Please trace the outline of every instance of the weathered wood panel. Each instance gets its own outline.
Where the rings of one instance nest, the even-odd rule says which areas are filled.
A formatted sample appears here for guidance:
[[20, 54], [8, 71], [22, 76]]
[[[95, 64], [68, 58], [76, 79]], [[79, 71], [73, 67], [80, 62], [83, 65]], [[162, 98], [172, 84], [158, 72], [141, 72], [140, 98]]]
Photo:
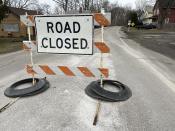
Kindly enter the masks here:
[[[9, 36], [14, 37], [27, 36], [27, 30], [26, 26], [22, 25], [20, 21], [20, 18], [17, 16], [11, 13], [9, 13], [7, 17], [3, 19], [0, 25], [0, 37], [7, 37]], [[3, 29], [3, 24], [17, 24], [19, 28], [19, 31], [17, 32], [8, 32]], [[31, 35], [33, 35], [33, 28], [31, 28]]]

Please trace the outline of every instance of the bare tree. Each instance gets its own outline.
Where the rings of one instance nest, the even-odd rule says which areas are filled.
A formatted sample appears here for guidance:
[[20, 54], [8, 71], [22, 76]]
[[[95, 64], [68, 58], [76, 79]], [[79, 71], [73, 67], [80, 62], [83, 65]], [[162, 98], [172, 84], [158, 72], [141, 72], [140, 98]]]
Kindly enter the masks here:
[[36, 5], [38, 4], [38, 0], [6, 0], [4, 1], [8, 4], [6, 5], [10, 7], [23, 8], [27, 8], [31, 6]]
[[59, 7], [64, 9], [65, 12], [69, 11], [67, 10], [71, 10], [75, 9], [76, 10], [79, 5], [79, 0], [52, 0], [57, 3]]
[[108, 0], [104, 0], [103, 5], [101, 0], [52, 0], [58, 4], [59, 8], [63, 8], [65, 12], [74, 10], [75, 11], [79, 11], [81, 8], [82, 12], [84, 11], [99, 12], [102, 6], [103, 6], [107, 9], [105, 10], [109, 10], [108, 8], [109, 2]]
[[[101, 9], [104, 4], [103, 3], [105, 3], [106, 6], [108, 4], [104, 2], [106, 1], [104, 1], [102, 4], [102, 1], [100, 0], [92, 0], [94, 1], [89, 1], [91, 4], [91, 12], [100, 12]], [[92, 9], [92, 7], [93, 7], [93, 8]]]
[[136, 9], [139, 10], [143, 11], [144, 10], [146, 6], [150, 5], [153, 6], [155, 4], [156, 0], [137, 0], [135, 1]]
[[103, 2], [103, 5], [102, 5], [106, 12], [110, 11], [109, 4], [111, 3], [107, 0]]
[[154, 6], [156, 2], [156, 0], [147, 0], [147, 3], [150, 5]]
[[127, 25], [127, 24], [129, 17], [129, 13], [132, 11], [127, 9], [129, 8], [122, 7], [118, 7], [120, 6], [113, 8], [111, 12], [111, 19], [112, 17], [111, 21], [112, 25], [116, 25], [121, 26]]
[[54, 9], [54, 13], [55, 15], [64, 14], [64, 11], [62, 7], [59, 6], [61, 5], [56, 5]]
[[51, 6], [47, 4], [39, 4], [35, 7], [37, 8], [34, 8], [34, 9], [43, 14], [47, 15], [51, 14]]
[[1, 22], [4, 18], [7, 11], [7, 8], [6, 3], [1, 0], [0, 1], [0, 24]]
[[89, 10], [90, 8], [90, 0], [85, 0], [84, 3], [84, 8], [85, 10]]
[[112, 9], [116, 7], [119, 7], [119, 5], [117, 1], [116, 2], [111, 4], [111, 7]]
[[135, 3], [136, 9], [139, 10], [144, 10], [147, 5], [147, 0], [136, 0]]

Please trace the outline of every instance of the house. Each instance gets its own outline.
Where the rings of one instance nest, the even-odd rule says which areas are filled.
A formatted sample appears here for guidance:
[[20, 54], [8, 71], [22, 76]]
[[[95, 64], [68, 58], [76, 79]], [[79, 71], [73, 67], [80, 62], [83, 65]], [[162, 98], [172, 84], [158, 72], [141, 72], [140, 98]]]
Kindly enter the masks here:
[[153, 20], [159, 24], [160, 25], [164, 25], [164, 27], [166, 26], [175, 27], [175, 0], [157, 0], [154, 6], [153, 11]]
[[153, 6], [146, 6], [144, 10], [142, 16], [141, 14], [141, 19], [144, 25], [145, 24], [151, 24], [152, 22], [153, 10]]
[[[25, 25], [21, 24], [20, 19], [20, 15], [25, 15], [26, 11], [28, 15], [39, 15], [39, 13], [37, 11], [33, 10], [28, 10], [19, 8], [9, 7], [8, 6], [8, 10], [4, 19], [1, 21], [0, 26], [0, 37], [23, 37], [21, 36], [26, 37], [27, 35], [27, 27]], [[34, 35], [35, 34], [34, 27], [31, 27], [31, 35]]]

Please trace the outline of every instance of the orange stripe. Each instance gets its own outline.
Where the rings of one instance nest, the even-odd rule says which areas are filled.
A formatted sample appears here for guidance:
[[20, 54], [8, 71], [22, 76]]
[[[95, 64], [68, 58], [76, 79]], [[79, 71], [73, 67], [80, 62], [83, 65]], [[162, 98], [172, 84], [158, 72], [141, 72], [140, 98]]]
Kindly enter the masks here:
[[107, 77], [105, 78], [109, 77], [109, 70], [105, 68], [99, 68], [100, 72], [105, 76], [103, 77]]
[[28, 74], [33, 74], [31, 75], [37, 74], [33, 69], [31, 66], [27, 65], [26, 69]]
[[34, 16], [30, 15], [28, 15], [28, 19], [33, 23], [34, 23]]
[[103, 14], [99, 13], [95, 13], [94, 16], [95, 19], [97, 23], [98, 23], [102, 26], [109, 26], [110, 25], [110, 21], [109, 23], [108, 19], [105, 18]]
[[30, 49], [31, 48], [27, 47], [24, 43], [23, 45], [23, 49], [29, 51]]
[[64, 66], [58, 66], [58, 67], [65, 75], [70, 76], [75, 76], [75, 75], [68, 67]]
[[110, 51], [110, 49], [105, 43], [101, 42], [95, 42], [95, 46], [103, 53], [109, 53]]
[[84, 67], [78, 67], [79, 70], [87, 77], [95, 77], [93, 74], [88, 68]]
[[50, 66], [44, 65], [39, 65], [40, 68], [48, 75], [57, 75], [48, 67]]

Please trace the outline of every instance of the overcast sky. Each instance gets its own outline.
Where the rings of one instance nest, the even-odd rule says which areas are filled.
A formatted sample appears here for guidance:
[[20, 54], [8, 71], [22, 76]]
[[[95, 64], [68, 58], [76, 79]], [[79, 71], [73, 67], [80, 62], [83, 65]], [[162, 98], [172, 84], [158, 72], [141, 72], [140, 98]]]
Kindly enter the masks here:
[[135, 8], [135, 0], [109, 0], [112, 2], [118, 1], [119, 5], [120, 5], [120, 4], [124, 6], [125, 5], [132, 6], [130, 7]]
[[[109, 0], [110, 2], [114, 2], [118, 1], [119, 5], [124, 5], [122, 6], [127, 5], [128, 5], [132, 7], [133, 8], [135, 8], [135, 0]], [[55, 4], [56, 3], [51, 0], [39, 0], [41, 4], [42, 3], [46, 3], [49, 4], [53, 7]]]

